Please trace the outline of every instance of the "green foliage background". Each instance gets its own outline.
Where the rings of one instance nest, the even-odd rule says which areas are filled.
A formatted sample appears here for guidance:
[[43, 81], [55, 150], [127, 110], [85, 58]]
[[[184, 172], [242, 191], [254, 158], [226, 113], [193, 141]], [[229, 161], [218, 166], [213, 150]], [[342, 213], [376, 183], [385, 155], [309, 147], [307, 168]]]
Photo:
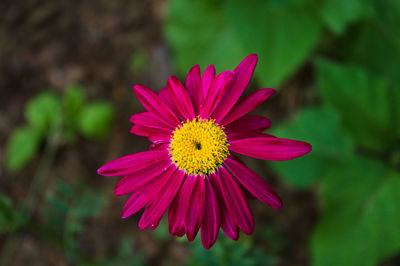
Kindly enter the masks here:
[[288, 120], [272, 127], [272, 133], [285, 138], [296, 138], [310, 142], [314, 149], [309, 155], [287, 162], [268, 163], [289, 186], [303, 190], [318, 189], [321, 213], [309, 242], [310, 265], [375, 265], [400, 251], [400, 200], [398, 192], [400, 188], [400, 81], [400, 1], [358, 0], [319, 1], [309, 0], [194, 1], [174, 0], [170, 3], [165, 33], [174, 54], [176, 69], [184, 75], [195, 61], [204, 69], [207, 64], [214, 63], [218, 70], [231, 69], [248, 53], [258, 53], [259, 60], [255, 76], [259, 86], [282, 88], [305, 68], [312, 67], [313, 81], [304, 91], [312, 91], [317, 95], [318, 103], [306, 103]]

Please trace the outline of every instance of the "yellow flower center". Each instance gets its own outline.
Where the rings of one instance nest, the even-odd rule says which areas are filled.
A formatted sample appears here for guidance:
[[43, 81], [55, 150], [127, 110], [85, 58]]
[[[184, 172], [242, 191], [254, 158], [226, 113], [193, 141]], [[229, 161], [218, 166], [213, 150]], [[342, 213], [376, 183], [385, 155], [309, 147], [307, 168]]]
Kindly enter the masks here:
[[222, 128], [211, 119], [205, 120], [198, 117], [190, 121], [188, 120], [174, 130], [169, 148], [170, 154], [175, 165], [186, 172], [188, 174], [200, 174], [207, 175], [215, 171], [225, 160], [229, 153], [226, 135]]

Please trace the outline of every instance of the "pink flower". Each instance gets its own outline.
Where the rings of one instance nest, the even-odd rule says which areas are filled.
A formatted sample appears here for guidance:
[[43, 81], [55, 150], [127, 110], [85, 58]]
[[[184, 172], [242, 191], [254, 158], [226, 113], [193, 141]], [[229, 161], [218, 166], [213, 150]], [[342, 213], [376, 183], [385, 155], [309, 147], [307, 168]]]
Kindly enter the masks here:
[[187, 76], [185, 86], [173, 75], [168, 81], [167, 86], [157, 94], [142, 85], [134, 85], [134, 92], [147, 111], [133, 115], [130, 120], [134, 125], [130, 131], [134, 134], [147, 137], [152, 143], [149, 150], [115, 159], [98, 169], [98, 173], [107, 176], [124, 176], [117, 184], [114, 191], [117, 196], [131, 194], [123, 209], [123, 218], [134, 214], [146, 206], [139, 222], [139, 228], [144, 229], [149, 227], [153, 230], [157, 227], [163, 215], [168, 210], [169, 230], [172, 235], [181, 236], [186, 234], [189, 241], [193, 241], [200, 229], [203, 247], [208, 249], [215, 244], [220, 227], [230, 239], [237, 240], [239, 236], [239, 229], [249, 236], [254, 230], [254, 220], [246, 198], [255, 198], [275, 209], [282, 208], [282, 202], [274, 190], [259, 176], [240, 161], [232, 152], [264, 160], [278, 161], [294, 159], [311, 151], [311, 145], [304, 142], [279, 138], [262, 132], [270, 127], [269, 119], [256, 115], [246, 115], [276, 92], [272, 89], [264, 89], [260, 90], [237, 102], [250, 80], [257, 62], [257, 55], [251, 53], [232, 71], [224, 71], [215, 77], [215, 69], [213, 65], [207, 67], [201, 77], [199, 65], [192, 67]]

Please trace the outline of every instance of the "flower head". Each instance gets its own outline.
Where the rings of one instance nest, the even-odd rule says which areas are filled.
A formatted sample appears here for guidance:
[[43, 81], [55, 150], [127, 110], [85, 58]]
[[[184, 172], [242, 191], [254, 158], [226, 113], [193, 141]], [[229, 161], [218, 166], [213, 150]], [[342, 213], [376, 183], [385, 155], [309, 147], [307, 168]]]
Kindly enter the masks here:
[[254, 220], [246, 198], [255, 198], [275, 209], [279, 209], [283, 206], [278, 195], [264, 180], [242, 162], [233, 153], [245, 155], [260, 159], [275, 161], [289, 160], [303, 155], [311, 151], [311, 145], [304, 142], [279, 138], [261, 132], [270, 127], [270, 121], [264, 117], [247, 114], [271, 96], [276, 91], [272, 89], [259, 90], [238, 102], [239, 99], [250, 80], [257, 62], [257, 56], [251, 53], [232, 71], [225, 71], [216, 76], [213, 64], [207, 67], [201, 77], [199, 65], [192, 67], [187, 76], [185, 86], [174, 76], [168, 80], [166, 87], [157, 94], [142, 85], [134, 85], [134, 92], [147, 111], [133, 115], [130, 120], [134, 124], [131, 130], [134, 134], [147, 137], [152, 143], [149, 150], [115, 159], [98, 169], [98, 173], [107, 176], [124, 176], [117, 184], [114, 191], [116, 195], [131, 194], [123, 209], [122, 217], [127, 217], [146, 207], [139, 223], [140, 229], [157, 227], [164, 213], [168, 210], [169, 230], [171, 234], [179, 236], [187, 235], [188, 240], [192, 242], [200, 229], [203, 246], [208, 249], [215, 243], [220, 228], [231, 239], [237, 240], [239, 236], [239, 229], [248, 235], [254, 232]]

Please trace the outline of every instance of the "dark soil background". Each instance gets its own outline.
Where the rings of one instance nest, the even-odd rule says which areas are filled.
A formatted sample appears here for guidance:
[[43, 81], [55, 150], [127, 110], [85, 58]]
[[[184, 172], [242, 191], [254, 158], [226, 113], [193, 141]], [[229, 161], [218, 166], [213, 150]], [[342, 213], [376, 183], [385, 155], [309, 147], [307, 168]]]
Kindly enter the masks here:
[[[40, 201], [34, 209], [33, 220], [40, 224], [44, 204], [44, 195], [51, 191], [55, 178], [59, 177], [67, 183], [73, 183], [78, 177], [91, 187], [107, 196], [107, 206], [100, 216], [89, 220], [84, 231], [78, 237], [80, 251], [87, 257], [100, 261], [115, 254], [121, 237], [129, 234], [135, 239], [134, 250], [145, 255], [145, 265], [183, 265], [191, 255], [184, 241], [178, 241], [172, 236], [165, 242], [158, 241], [150, 230], [140, 231], [137, 227], [139, 215], [124, 219], [119, 218], [126, 198], [113, 196], [113, 188], [117, 180], [97, 175], [96, 169], [109, 160], [146, 149], [149, 144], [146, 139], [129, 134], [129, 118], [132, 114], [143, 110], [132, 91], [132, 84], [140, 83], [155, 90], [160, 90], [173, 73], [172, 56], [162, 35], [163, 17], [166, 0], [147, 1], [108, 0], [88, 1], [53, 1], [35, 0], [13, 1], [2, 0], [0, 4], [0, 146], [1, 168], [0, 191], [12, 198], [15, 204], [23, 200], [29, 188], [38, 164], [37, 158], [20, 172], [12, 174], [4, 170], [4, 148], [12, 131], [25, 122], [23, 110], [28, 100], [45, 89], [60, 93], [69, 83], [78, 83], [84, 86], [88, 99], [101, 99], [111, 102], [117, 109], [116, 120], [110, 137], [100, 142], [91, 141], [81, 138], [71, 146], [63, 147], [57, 151], [51, 171], [41, 191]], [[265, 177], [281, 196], [284, 202], [283, 210], [275, 211], [256, 201], [251, 201], [256, 223], [256, 230], [253, 236], [258, 245], [268, 250], [275, 243], [268, 243], [260, 237], [258, 228], [270, 226], [278, 231], [284, 244], [282, 249], [278, 250], [278, 265], [308, 265], [308, 239], [318, 214], [318, 204], [314, 193], [293, 190], [279, 180], [259, 160], [245, 159], [249, 166]], [[8, 255], [13, 265], [69, 265], [61, 248], [30, 229], [25, 228], [17, 232], [18, 244], [16, 251]], [[298, 88], [306, 86], [314, 78], [306, 66], [301, 72], [286, 84], [279, 93], [258, 109], [259, 113], [269, 116], [274, 124], [290, 116], [303, 104], [314, 100], [312, 95], [300, 94]], [[131, 59], [136, 53], [147, 54], [147, 62], [144, 69], [137, 71], [131, 67]], [[8, 235], [0, 235], [0, 248], [8, 238]], [[249, 91], [258, 87], [253, 83]]]

